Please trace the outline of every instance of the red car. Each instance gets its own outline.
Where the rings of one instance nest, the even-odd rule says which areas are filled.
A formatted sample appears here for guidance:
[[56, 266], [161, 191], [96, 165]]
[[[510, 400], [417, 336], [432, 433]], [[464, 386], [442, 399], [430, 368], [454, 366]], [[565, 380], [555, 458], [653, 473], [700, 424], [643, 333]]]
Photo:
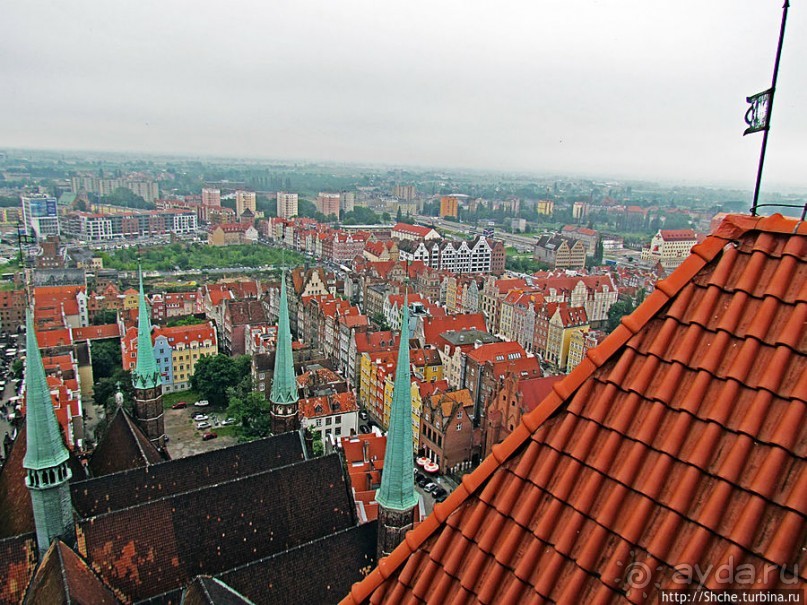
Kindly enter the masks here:
[[183, 409], [187, 407], [188, 406], [187, 402], [181, 401], [176, 403], [171, 406], [171, 409]]
[[203, 434], [202, 439], [205, 441], [213, 439], [216, 439], [218, 435], [214, 432], [207, 432]]

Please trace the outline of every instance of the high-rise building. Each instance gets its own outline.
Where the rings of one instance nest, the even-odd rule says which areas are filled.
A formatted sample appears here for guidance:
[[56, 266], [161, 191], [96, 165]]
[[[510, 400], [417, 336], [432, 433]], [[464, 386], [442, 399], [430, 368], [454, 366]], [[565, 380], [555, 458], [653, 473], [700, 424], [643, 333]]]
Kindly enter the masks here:
[[202, 188], [202, 205], [210, 207], [211, 206], [221, 206], [221, 193], [219, 189], [209, 188]]
[[340, 193], [340, 210], [343, 212], [353, 212], [355, 205], [355, 192], [345, 192]]
[[451, 217], [458, 218], [459, 201], [457, 197], [453, 196], [442, 196], [440, 202], [440, 217]]
[[52, 235], [60, 235], [60, 228], [57, 207], [57, 202], [56, 198], [48, 195], [40, 194], [21, 197], [22, 203], [24, 227], [27, 235], [35, 235], [39, 238], [43, 238]]
[[333, 215], [338, 219], [340, 212], [340, 204], [341, 196], [337, 193], [331, 193], [319, 192], [317, 199], [317, 210], [326, 216]]
[[253, 214], [256, 213], [256, 193], [248, 191], [239, 190], [235, 192], [236, 200], [236, 216], [239, 217], [243, 214], [245, 209], [249, 209]]
[[294, 193], [278, 192], [277, 195], [277, 216], [281, 218], [291, 218], [297, 216], [298, 212], [298, 194]]

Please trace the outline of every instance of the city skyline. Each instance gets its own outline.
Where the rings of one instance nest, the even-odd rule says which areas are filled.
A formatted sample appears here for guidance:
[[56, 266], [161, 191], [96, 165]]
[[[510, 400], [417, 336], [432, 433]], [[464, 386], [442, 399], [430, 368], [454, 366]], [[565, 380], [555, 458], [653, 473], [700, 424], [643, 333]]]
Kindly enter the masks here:
[[[249, 19], [223, 19], [213, 4], [110, 6], [90, 1], [46, 9], [20, 4], [0, 8], [9, 29], [0, 44], [0, 70], [13, 93], [0, 99], [0, 145], [11, 148], [93, 150], [156, 154], [267, 158], [341, 163], [407, 165], [543, 174], [565, 174], [752, 188], [762, 135], [742, 137], [745, 97], [769, 87], [782, 5], [749, 2], [677, 3], [658, 7], [629, 1], [606, 7], [594, 2], [536, 7], [517, 3], [508, 11], [490, 12], [486, 3], [428, 5], [420, 2], [394, 7], [357, 2], [267, 6], [239, 3], [229, 12]], [[797, 6], [790, 10], [762, 191], [805, 187], [799, 160], [805, 153], [807, 121], [798, 109], [807, 99], [807, 68], [796, 60], [804, 52], [807, 17]], [[68, 45], [60, 42], [67, 19], [81, 23]]]

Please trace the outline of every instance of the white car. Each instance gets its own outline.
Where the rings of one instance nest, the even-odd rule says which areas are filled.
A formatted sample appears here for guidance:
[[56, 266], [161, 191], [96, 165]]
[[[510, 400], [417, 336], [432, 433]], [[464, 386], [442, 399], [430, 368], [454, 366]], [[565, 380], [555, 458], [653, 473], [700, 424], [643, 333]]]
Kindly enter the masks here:
[[197, 423], [196, 428], [198, 430], [206, 429], [211, 428], [211, 424], [209, 422], [206, 421]]
[[236, 420], [233, 418], [227, 418], [221, 422], [222, 426], [224, 426], [231, 425], [236, 423]]
[[200, 400], [192, 404], [196, 407], [205, 407], [209, 405], [209, 401], [207, 400]]
[[209, 419], [209, 416], [202, 413], [197, 413], [192, 416], [193, 420], [198, 422], [205, 421]]

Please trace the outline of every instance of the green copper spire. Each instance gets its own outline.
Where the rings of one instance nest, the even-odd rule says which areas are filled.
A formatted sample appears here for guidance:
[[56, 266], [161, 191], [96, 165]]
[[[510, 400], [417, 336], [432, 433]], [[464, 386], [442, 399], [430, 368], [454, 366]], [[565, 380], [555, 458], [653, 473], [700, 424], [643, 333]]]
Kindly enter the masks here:
[[139, 267], [139, 302], [137, 348], [137, 357], [135, 369], [132, 373], [133, 385], [137, 388], [147, 389], [156, 387], [161, 384], [160, 373], [154, 355], [151, 334], [151, 325], [147, 306], [145, 300], [142, 275], [142, 268]]
[[381, 485], [376, 494], [376, 500], [381, 507], [400, 511], [409, 510], [417, 504], [418, 499], [414, 489], [414, 475], [412, 421], [410, 360], [408, 336], [409, 317], [408, 296], [405, 296], [403, 313], [401, 323], [401, 333], [390, 415], [390, 419]]
[[26, 363], [25, 374], [27, 447], [23, 463], [24, 468], [37, 471], [57, 467], [68, 459], [69, 454], [63, 440], [52, 402], [34, 328], [32, 313], [29, 309], [26, 314]]
[[298, 402], [298, 391], [293, 362], [291, 334], [289, 324], [289, 314], [286, 287], [285, 271], [282, 276], [281, 285], [280, 302], [278, 324], [276, 354], [270, 400], [274, 404], [291, 404]]

